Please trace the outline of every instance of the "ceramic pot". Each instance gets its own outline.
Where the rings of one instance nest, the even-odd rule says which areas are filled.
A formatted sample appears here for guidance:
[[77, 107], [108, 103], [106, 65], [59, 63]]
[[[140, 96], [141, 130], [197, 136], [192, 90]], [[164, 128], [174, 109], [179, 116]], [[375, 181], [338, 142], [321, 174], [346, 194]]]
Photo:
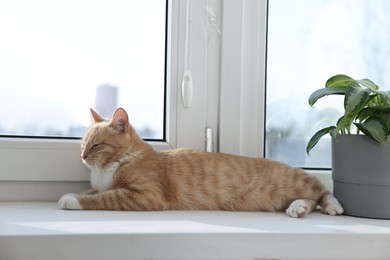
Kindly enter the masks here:
[[334, 185], [334, 194], [344, 208], [344, 214], [349, 215], [362, 217], [375, 218], [390, 219], [390, 142], [384, 145], [380, 145], [363, 135], [338, 135], [337, 140], [332, 140], [332, 177]]

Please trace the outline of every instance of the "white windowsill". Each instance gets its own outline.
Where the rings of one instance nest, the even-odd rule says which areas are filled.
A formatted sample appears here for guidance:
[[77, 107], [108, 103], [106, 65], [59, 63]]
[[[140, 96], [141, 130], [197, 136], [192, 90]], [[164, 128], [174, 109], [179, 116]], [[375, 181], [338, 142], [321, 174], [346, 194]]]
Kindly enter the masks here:
[[390, 221], [358, 218], [343, 216], [335, 217], [323, 215], [317, 212], [310, 214], [306, 219], [294, 219], [288, 217], [283, 213], [249, 212], [207, 212], [191, 211], [135, 212], [86, 211], [61, 211], [54, 202], [0, 202], [0, 259], [84, 259], [255, 259], [388, 259], [390, 252], [388, 245], [390, 238]]

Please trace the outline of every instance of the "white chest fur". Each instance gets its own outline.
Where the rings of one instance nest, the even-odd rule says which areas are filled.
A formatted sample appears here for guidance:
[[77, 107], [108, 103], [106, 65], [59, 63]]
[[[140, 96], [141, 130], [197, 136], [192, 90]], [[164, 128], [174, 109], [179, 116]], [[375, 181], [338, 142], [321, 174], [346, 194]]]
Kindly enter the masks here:
[[90, 182], [92, 187], [100, 192], [107, 190], [110, 186], [112, 182], [113, 176], [117, 169], [120, 163], [118, 162], [113, 162], [109, 167], [104, 170], [97, 168], [92, 168], [91, 171]]

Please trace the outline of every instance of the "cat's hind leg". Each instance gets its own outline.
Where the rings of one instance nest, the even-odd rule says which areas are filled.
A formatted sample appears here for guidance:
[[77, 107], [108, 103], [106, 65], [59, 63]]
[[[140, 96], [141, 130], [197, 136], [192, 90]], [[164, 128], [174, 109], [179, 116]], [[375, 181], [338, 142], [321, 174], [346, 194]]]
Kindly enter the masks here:
[[293, 201], [287, 209], [286, 212], [287, 215], [294, 218], [302, 218], [306, 216], [309, 213], [316, 207], [317, 203], [315, 200], [303, 199], [298, 199], [294, 201]]
[[334, 216], [343, 214], [343, 208], [336, 198], [330, 193], [328, 193], [322, 197], [320, 201], [321, 211], [324, 214], [332, 215]]

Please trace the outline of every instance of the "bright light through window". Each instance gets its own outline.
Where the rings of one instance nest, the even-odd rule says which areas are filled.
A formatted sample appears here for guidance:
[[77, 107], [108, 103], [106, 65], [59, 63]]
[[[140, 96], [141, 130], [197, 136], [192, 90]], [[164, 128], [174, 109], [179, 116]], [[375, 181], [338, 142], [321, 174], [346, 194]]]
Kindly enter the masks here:
[[336, 74], [347, 74], [357, 79], [368, 78], [377, 83], [382, 90], [390, 90], [390, 51], [389, 47], [390, 31], [390, 20], [387, 16], [390, 12], [390, 1], [382, 0], [278, 0], [270, 0], [269, 5], [268, 30], [267, 85], [266, 144], [266, 157], [283, 161], [300, 167], [321, 168], [330, 168], [331, 163], [330, 152], [330, 137], [322, 141], [311, 151], [311, 156], [306, 156], [305, 147], [313, 133], [323, 127], [334, 124], [343, 111], [337, 104], [342, 104], [342, 100], [337, 97], [333, 100], [327, 98], [318, 102], [313, 109], [307, 103], [308, 98], [313, 91], [324, 86], [327, 79]]
[[128, 111], [131, 122], [144, 138], [163, 139], [165, 58], [166, 2], [153, 0], [132, 0], [127, 1], [115, 0], [1, 0], [0, 8], [0, 135], [80, 137], [89, 123], [89, 108], [94, 106], [103, 116], [110, 117], [116, 106], [122, 106]]

